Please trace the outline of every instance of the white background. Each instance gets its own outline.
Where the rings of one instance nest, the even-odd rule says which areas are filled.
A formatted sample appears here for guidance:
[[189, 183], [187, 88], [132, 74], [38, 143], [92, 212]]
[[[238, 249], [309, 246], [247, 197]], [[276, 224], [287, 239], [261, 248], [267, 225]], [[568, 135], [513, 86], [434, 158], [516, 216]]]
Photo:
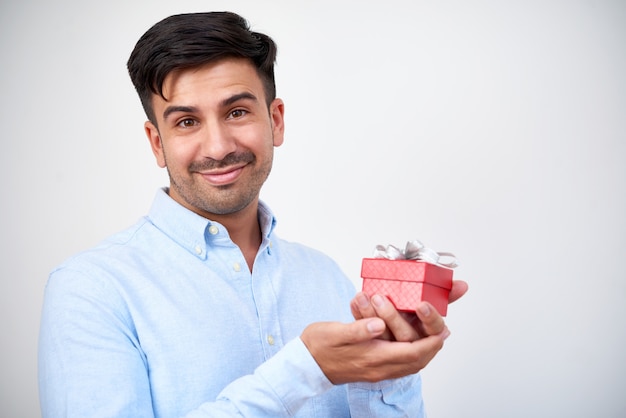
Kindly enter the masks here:
[[0, 290], [0, 416], [37, 417], [36, 346], [43, 290], [49, 271], [68, 256], [129, 225], [147, 212], [156, 188], [168, 183], [166, 173], [156, 167], [143, 133], [144, 116], [124, 66], [137, 38], [152, 24], [172, 13], [230, 9], [247, 17], [255, 30], [268, 33], [278, 42], [277, 92], [286, 102], [286, 143], [277, 150], [274, 170], [261, 196], [278, 214], [280, 235], [318, 248], [333, 256], [360, 287], [359, 262], [378, 244], [402, 244], [416, 237], [435, 250], [455, 252], [462, 262], [454, 275], [471, 283], [468, 295], [450, 308], [447, 321], [453, 333], [444, 349], [423, 373], [426, 403], [431, 417], [626, 417], [626, 267], [626, 3], [622, 1], [315, 1], [120, 1], [92, 2], [74, 0], [2, 2], [0, 8], [0, 115], [2, 188]]

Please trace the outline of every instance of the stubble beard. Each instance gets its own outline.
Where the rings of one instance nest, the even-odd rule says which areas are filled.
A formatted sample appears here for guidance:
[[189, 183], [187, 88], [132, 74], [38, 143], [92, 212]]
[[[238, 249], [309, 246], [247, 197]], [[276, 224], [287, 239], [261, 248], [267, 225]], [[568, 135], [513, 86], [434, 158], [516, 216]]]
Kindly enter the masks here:
[[[170, 180], [170, 187], [187, 203], [188, 207], [197, 213], [221, 215], [229, 215], [241, 211], [257, 200], [262, 186], [270, 174], [273, 158], [271, 152], [269, 158], [257, 166], [258, 161], [253, 153], [249, 151], [228, 155], [222, 160], [205, 160], [191, 163], [184, 177], [172, 172], [166, 162], [167, 169]], [[198, 171], [226, 167], [241, 162], [248, 163], [243, 170], [251, 170], [247, 179], [241, 178], [236, 183], [223, 186], [213, 186], [202, 184], [203, 180], [198, 178]]]

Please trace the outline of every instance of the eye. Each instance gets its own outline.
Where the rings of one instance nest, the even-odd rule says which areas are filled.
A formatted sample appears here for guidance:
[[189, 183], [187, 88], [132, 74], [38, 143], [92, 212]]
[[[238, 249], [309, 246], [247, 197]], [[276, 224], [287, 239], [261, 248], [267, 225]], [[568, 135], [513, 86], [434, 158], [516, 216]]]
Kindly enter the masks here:
[[179, 121], [177, 125], [181, 127], [186, 128], [192, 127], [196, 125], [196, 121], [193, 119], [188, 118], [180, 121]]
[[236, 109], [232, 111], [231, 111], [228, 118], [235, 119], [242, 117], [248, 113], [246, 110], [240, 109]]

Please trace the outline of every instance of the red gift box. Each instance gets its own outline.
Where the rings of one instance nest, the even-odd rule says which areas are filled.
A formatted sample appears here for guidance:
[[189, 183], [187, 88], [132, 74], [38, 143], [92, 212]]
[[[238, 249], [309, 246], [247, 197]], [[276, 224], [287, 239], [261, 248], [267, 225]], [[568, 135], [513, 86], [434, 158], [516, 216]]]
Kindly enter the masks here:
[[448, 298], [452, 283], [453, 269], [421, 261], [411, 260], [393, 260], [382, 258], [363, 258], [362, 263], [361, 276], [363, 280], [363, 292], [371, 296], [378, 293], [387, 296], [399, 311], [414, 312], [419, 302], [424, 301], [430, 302], [443, 317], [447, 314]]

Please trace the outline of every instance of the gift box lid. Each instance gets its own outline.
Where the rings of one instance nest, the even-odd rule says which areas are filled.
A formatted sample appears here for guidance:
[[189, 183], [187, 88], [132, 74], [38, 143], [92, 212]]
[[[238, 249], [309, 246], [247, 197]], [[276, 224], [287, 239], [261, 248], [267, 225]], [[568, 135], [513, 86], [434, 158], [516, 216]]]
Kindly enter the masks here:
[[410, 260], [391, 260], [383, 258], [364, 258], [362, 261], [361, 278], [369, 279], [404, 281], [421, 282], [446, 289], [448, 290], [452, 288], [452, 281], [453, 271], [452, 269], [422, 261]]

